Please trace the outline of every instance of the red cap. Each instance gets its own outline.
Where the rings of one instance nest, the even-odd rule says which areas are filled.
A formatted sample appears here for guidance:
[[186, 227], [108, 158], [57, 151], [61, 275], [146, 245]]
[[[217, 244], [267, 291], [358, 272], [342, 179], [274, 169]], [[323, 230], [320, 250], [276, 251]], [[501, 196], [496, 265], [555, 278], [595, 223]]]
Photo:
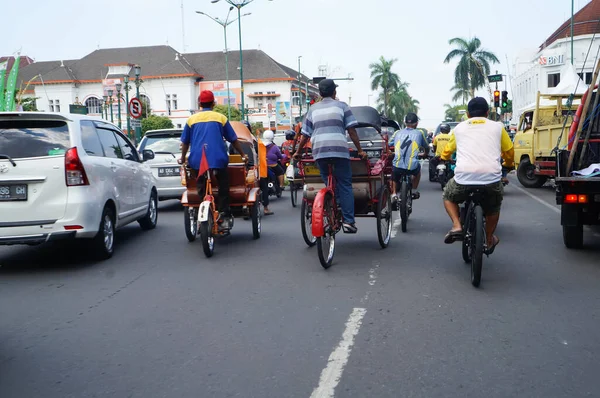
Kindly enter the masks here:
[[199, 98], [199, 103], [213, 103], [215, 100], [213, 92], [208, 90], [205, 90], [201, 92]]

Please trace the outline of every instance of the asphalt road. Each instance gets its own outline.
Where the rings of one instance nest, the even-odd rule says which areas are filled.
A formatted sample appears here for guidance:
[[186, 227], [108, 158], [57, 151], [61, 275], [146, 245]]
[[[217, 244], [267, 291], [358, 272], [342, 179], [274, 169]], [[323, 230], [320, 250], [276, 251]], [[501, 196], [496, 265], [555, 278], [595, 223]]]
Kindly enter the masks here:
[[360, 219], [358, 235], [339, 235], [334, 266], [325, 272], [319, 264], [315, 248], [306, 248], [299, 231], [299, 208], [291, 209], [288, 193], [271, 205], [276, 214], [263, 220], [263, 237], [253, 242], [250, 221], [237, 220], [232, 236], [217, 243], [215, 257], [206, 260], [199, 241], [188, 243], [184, 235], [182, 208], [175, 202], [161, 203], [158, 229], [144, 233], [136, 224], [119, 231], [115, 257], [102, 263], [90, 262], [84, 249], [66, 245], [0, 247], [0, 398], [133, 397], [581, 397], [599, 395], [600, 313], [600, 233], [587, 230], [585, 250], [569, 251], [563, 247], [558, 213], [549, 188], [524, 192], [514, 180], [508, 185], [498, 234], [501, 241], [493, 256], [485, 260], [481, 289], [471, 287], [468, 267], [462, 262], [459, 245], [443, 245], [443, 236], [450, 225], [442, 207], [440, 186], [424, 181], [406, 233], [398, 232], [387, 250], [379, 249], [375, 219]]

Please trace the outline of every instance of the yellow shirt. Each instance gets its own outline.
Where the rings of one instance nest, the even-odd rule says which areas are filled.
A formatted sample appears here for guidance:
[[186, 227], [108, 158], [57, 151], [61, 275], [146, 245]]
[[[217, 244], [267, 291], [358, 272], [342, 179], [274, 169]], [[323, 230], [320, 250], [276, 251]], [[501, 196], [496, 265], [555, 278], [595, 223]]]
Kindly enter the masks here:
[[451, 134], [445, 133], [441, 133], [436, 136], [433, 141], [433, 145], [436, 149], [435, 155], [437, 156], [441, 156], [444, 150], [444, 149], [450, 140]]
[[504, 159], [504, 164], [509, 167], [514, 166], [514, 150], [512, 142], [502, 123], [492, 121], [482, 117], [475, 117], [459, 124], [455, 129], [441, 155], [442, 160], [450, 160], [452, 154], [456, 151], [457, 155], [454, 181], [462, 185], [485, 185], [500, 181], [502, 176], [501, 160]]

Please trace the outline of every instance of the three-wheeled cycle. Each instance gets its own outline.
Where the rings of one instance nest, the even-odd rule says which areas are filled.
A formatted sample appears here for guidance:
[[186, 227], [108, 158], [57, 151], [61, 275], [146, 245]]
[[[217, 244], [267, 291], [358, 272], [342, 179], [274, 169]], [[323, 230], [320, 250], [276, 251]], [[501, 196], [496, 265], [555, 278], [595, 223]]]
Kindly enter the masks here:
[[[187, 239], [192, 243], [199, 234], [206, 257], [211, 257], [214, 253], [214, 246], [215, 238], [226, 236], [231, 233], [231, 229], [224, 230], [220, 228], [219, 223], [220, 212], [218, 208], [218, 187], [217, 180], [219, 176], [210, 171], [205, 172], [205, 185], [201, 190], [202, 196], [198, 194], [197, 183], [198, 181], [191, 168], [186, 164], [181, 167], [182, 184], [188, 188], [183, 194], [181, 202], [184, 207], [184, 226]], [[260, 238], [261, 230], [261, 206], [258, 173], [258, 159], [255, 148], [255, 139], [247, 128], [240, 122], [230, 122], [249, 160], [246, 164], [240, 154], [229, 155], [229, 164], [227, 170], [230, 186], [229, 190], [231, 214], [230, 227], [233, 227], [234, 217], [250, 217], [252, 221], [252, 231], [254, 240]]]
[[[379, 114], [373, 107], [352, 107], [352, 111], [359, 123], [357, 130], [363, 149], [367, 154], [367, 159], [356, 158], [356, 148], [350, 148], [352, 175], [352, 189], [354, 197], [356, 217], [375, 217], [377, 221], [377, 235], [381, 247], [386, 248], [390, 242], [392, 227], [392, 204], [388, 178], [384, 166], [389, 155], [387, 140], [381, 133], [381, 119]], [[331, 266], [334, 259], [336, 234], [342, 229], [342, 213], [336, 197], [335, 179], [332, 174], [334, 166], [330, 164], [327, 185], [321, 180], [319, 167], [313, 158], [301, 158], [299, 163], [304, 184], [301, 214], [302, 218], [301, 227], [304, 239], [309, 246], [317, 245], [320, 263], [326, 269]]]

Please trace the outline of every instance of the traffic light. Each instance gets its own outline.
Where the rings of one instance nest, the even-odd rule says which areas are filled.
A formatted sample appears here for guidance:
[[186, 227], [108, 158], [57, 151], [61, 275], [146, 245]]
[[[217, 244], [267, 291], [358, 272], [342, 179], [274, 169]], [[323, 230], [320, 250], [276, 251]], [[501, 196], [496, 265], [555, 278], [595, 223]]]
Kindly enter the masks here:
[[500, 91], [496, 90], [495, 89], [493, 96], [494, 94], [494, 107], [499, 107], [500, 105]]
[[508, 92], [506, 91], [502, 91], [502, 94], [501, 107], [505, 109], [506, 108], [508, 107]]

